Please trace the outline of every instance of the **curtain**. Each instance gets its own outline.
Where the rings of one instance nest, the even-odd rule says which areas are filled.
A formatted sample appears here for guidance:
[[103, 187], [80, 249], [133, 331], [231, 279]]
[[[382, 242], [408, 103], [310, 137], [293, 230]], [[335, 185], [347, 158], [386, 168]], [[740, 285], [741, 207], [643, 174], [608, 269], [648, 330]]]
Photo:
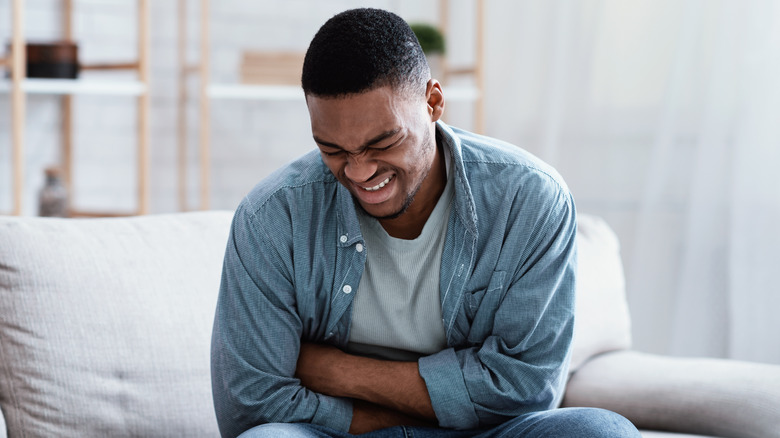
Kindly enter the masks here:
[[515, 143], [546, 159], [562, 173], [574, 193], [580, 212], [602, 215], [621, 237], [635, 348], [651, 352], [688, 356], [726, 357], [780, 364], [780, 286], [774, 276], [780, 269], [780, 2], [773, 0], [677, 0], [505, 1], [487, 1], [486, 106], [486, 133]]

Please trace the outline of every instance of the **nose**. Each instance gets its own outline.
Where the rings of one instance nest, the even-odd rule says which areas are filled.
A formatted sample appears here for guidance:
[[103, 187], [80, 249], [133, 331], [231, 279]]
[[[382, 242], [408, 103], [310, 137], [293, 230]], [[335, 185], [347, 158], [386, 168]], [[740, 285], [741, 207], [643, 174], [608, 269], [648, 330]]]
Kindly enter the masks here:
[[347, 162], [344, 171], [346, 176], [351, 180], [359, 183], [367, 181], [376, 173], [377, 165], [375, 161], [367, 157], [363, 154], [356, 154], [354, 155], [348, 155]]

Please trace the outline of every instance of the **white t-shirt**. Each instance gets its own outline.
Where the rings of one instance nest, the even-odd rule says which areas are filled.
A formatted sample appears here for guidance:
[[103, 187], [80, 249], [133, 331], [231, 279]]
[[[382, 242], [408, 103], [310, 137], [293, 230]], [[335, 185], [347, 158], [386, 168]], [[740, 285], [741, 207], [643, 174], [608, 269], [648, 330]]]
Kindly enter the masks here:
[[367, 258], [366, 266], [354, 298], [352, 320], [347, 351], [354, 354], [392, 360], [415, 360], [422, 356], [433, 354], [446, 348], [446, 337], [443, 323], [439, 288], [441, 259], [454, 192], [450, 152], [443, 148], [447, 170], [447, 183], [443, 192], [419, 236], [412, 240], [394, 238], [388, 234], [377, 220], [363, 212], [357, 213], [365, 244]]

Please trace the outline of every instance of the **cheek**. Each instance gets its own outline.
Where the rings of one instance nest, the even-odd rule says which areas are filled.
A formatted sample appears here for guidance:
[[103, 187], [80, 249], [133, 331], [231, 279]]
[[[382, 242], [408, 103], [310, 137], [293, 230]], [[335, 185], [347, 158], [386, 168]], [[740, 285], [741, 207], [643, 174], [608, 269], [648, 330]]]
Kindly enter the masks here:
[[320, 155], [324, 164], [328, 167], [332, 174], [338, 178], [343, 171], [344, 166], [343, 164], [343, 160], [333, 157], [329, 157], [324, 155]]
[[416, 167], [421, 172], [427, 173], [427, 171], [433, 164], [436, 151], [436, 144], [432, 141], [432, 137], [430, 135], [430, 131], [426, 130], [422, 139], [420, 139], [415, 148], [416, 154], [415, 153], [414, 163]]
[[411, 179], [415, 180], [422, 179], [426, 174], [432, 163], [434, 155], [433, 150], [432, 150], [419, 144], [414, 147], [413, 151], [405, 156], [403, 167]]

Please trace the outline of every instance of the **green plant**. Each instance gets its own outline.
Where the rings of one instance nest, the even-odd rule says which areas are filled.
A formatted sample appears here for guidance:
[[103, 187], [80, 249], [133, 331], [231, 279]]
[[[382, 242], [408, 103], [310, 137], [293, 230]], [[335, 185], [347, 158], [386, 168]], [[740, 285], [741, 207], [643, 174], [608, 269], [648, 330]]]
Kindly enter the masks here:
[[432, 54], [436, 53], [443, 54], [445, 53], [445, 38], [438, 28], [432, 25], [424, 23], [414, 23], [410, 25], [417, 38], [425, 54]]

